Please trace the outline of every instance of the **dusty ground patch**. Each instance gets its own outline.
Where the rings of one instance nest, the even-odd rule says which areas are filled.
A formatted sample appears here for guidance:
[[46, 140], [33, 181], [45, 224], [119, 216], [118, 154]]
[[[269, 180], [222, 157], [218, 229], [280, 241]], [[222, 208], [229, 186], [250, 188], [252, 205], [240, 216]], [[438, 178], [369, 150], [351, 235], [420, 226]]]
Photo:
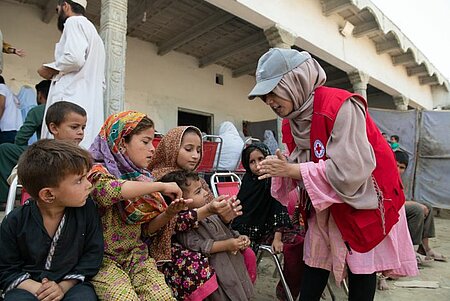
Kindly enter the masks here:
[[[423, 281], [437, 281], [440, 287], [436, 289], [414, 288], [402, 288], [394, 286], [394, 281], [388, 281], [391, 290], [386, 291], [376, 291], [375, 301], [411, 301], [416, 300], [439, 301], [450, 300], [450, 262], [433, 262], [431, 267], [427, 267], [420, 270], [420, 276], [405, 278], [396, 281], [422, 280]], [[269, 258], [263, 258], [258, 271], [258, 277], [255, 289], [256, 294], [253, 301], [268, 301], [276, 300], [275, 293], [275, 287], [279, 279], [273, 277], [274, 266]], [[450, 257], [450, 210], [441, 210], [440, 217], [435, 217], [436, 235], [437, 237], [430, 240], [433, 249]], [[336, 295], [337, 300], [347, 300], [342, 288], [338, 288], [333, 285], [333, 290]], [[331, 300], [329, 293], [326, 290], [327, 296], [326, 300]]]

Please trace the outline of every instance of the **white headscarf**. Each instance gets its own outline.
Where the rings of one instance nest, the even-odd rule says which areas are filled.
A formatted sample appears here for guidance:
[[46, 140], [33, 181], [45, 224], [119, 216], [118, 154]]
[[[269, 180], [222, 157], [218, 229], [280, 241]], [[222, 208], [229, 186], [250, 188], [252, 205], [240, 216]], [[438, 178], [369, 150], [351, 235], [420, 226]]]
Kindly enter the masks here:
[[265, 130], [264, 133], [264, 143], [269, 149], [271, 153], [271, 154], [275, 154], [276, 150], [279, 148], [278, 143], [275, 138], [272, 130]]
[[219, 170], [228, 170], [233, 171], [238, 163], [242, 151], [244, 146], [244, 142], [240, 136], [238, 131], [234, 125], [234, 124], [229, 121], [224, 121], [220, 126], [219, 131], [219, 135], [222, 139], [223, 143], [222, 148], [220, 159], [218, 167]]

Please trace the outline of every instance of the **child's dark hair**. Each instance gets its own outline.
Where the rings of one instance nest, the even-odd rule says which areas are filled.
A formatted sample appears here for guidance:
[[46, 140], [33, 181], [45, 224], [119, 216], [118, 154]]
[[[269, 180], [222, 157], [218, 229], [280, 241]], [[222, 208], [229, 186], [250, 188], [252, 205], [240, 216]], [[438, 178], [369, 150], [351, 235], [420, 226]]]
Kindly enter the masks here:
[[145, 130], [152, 128], [154, 128], [154, 123], [148, 116], [144, 116], [134, 129], [126, 136], [124, 138], [125, 142], [128, 143], [130, 142], [132, 136], [136, 135]]
[[18, 166], [18, 174], [19, 180], [30, 195], [36, 200], [38, 199], [39, 191], [46, 187], [58, 187], [67, 175], [81, 175], [87, 172], [91, 167], [91, 158], [89, 152], [69, 142], [51, 139], [41, 139], [30, 146], [19, 159]]
[[397, 162], [405, 165], [405, 168], [407, 168], [409, 160], [409, 157], [407, 153], [399, 150], [394, 152], [395, 156]]
[[86, 111], [80, 106], [74, 103], [66, 101], [58, 101], [50, 106], [47, 111], [45, 118], [46, 125], [50, 132], [50, 124], [53, 123], [58, 126], [66, 119], [67, 115], [71, 113], [75, 113], [84, 117], [87, 115]]
[[194, 171], [178, 170], [169, 173], [163, 176], [159, 181], [162, 182], [174, 182], [182, 189], [188, 186], [188, 180], [192, 180], [197, 181], [200, 179], [198, 173]]
[[391, 140], [392, 138], [395, 139], [396, 142], [399, 142], [399, 136], [397, 135], [391, 135]]
[[[163, 176], [159, 181], [162, 182], [175, 182], [183, 191], [188, 185], [188, 180], [191, 180], [198, 181], [200, 178], [197, 172], [194, 171], [178, 170], [169, 173]], [[165, 197], [166, 203], [169, 204], [172, 201]]]
[[45, 97], [47, 100], [49, 89], [50, 89], [51, 81], [52, 80], [42, 80], [42, 81], [35, 85], [35, 87], [36, 91], [42, 93]]

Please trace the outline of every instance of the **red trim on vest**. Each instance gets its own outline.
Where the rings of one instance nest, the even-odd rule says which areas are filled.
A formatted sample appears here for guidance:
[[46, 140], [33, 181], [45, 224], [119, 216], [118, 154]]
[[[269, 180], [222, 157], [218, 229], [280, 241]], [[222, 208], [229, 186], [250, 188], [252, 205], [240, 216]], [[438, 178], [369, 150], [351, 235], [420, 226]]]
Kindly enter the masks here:
[[367, 109], [367, 104], [362, 96], [344, 90], [326, 87], [320, 87], [315, 90], [314, 101], [314, 110], [312, 119], [310, 136], [311, 146], [311, 160], [317, 163], [319, 159], [326, 160], [326, 144], [331, 134], [339, 110], [345, 101], [352, 97], [360, 100], [364, 103], [366, 111], [366, 130], [368, 139], [374, 151], [377, 165], [372, 174], [375, 187], [379, 196], [379, 209], [369, 210], [358, 210], [347, 204], [335, 204], [330, 207], [331, 213], [342, 235], [344, 241], [354, 250], [361, 253], [368, 252], [380, 243], [398, 221], [399, 216], [398, 212], [405, 202], [401, 181], [397, 169], [394, 154], [369, 115]]

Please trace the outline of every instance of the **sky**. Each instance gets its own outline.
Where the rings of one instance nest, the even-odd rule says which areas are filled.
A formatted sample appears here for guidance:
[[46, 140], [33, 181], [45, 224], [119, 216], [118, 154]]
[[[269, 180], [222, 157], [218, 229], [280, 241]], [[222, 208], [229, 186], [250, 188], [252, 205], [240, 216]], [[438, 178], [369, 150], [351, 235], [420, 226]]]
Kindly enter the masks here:
[[446, 78], [450, 80], [450, 0], [371, 0], [409, 39]]

